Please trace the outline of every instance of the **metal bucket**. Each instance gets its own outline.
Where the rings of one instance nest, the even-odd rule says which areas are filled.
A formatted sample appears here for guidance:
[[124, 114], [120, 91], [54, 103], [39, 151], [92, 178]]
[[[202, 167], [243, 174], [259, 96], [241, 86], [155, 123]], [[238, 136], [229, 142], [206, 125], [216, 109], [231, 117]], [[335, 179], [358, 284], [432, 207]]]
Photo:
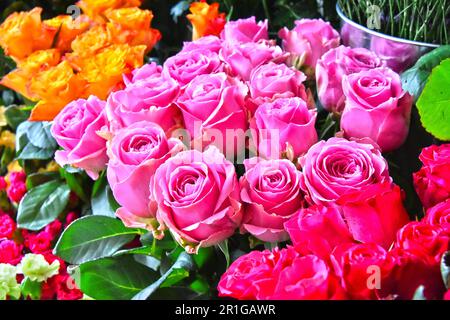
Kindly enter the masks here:
[[360, 47], [366, 48], [376, 53], [380, 58], [384, 59], [390, 68], [399, 73], [403, 72], [414, 64], [424, 54], [440, 46], [441, 45], [408, 40], [383, 34], [363, 26], [351, 20], [344, 15], [338, 4], [336, 4], [336, 9], [341, 21], [341, 38], [344, 45], [355, 48]]

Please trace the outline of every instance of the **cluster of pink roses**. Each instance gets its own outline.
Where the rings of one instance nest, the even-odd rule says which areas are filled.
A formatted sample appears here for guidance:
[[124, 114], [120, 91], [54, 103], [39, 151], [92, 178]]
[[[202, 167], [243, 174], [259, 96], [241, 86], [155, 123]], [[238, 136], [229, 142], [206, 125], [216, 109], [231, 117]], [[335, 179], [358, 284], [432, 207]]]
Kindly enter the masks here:
[[[105, 102], [93, 97], [72, 102], [55, 118], [51, 131], [61, 148], [56, 154], [57, 162], [83, 168], [94, 179], [106, 167], [108, 181], [120, 207], [115, 214], [129, 227], [146, 228], [161, 238], [167, 228], [180, 245], [193, 254], [200, 248], [217, 244], [233, 235], [237, 229], [265, 242], [292, 241], [293, 246], [264, 252], [255, 251], [236, 260], [220, 281], [219, 294], [236, 298], [279, 299], [377, 298], [392, 295], [410, 298], [417, 286], [413, 283], [404, 288], [406, 270], [423, 267], [425, 280], [436, 274], [439, 257], [448, 249], [449, 237], [448, 225], [434, 227], [430, 222], [410, 223], [402, 202], [404, 197], [401, 189], [393, 183], [381, 152], [393, 150], [402, 144], [408, 132], [412, 99], [401, 87], [399, 75], [384, 66], [384, 62], [368, 50], [339, 47], [339, 34], [327, 23], [320, 20], [300, 20], [293, 30], [282, 29], [283, 49], [268, 39], [267, 23], [250, 18], [227, 23], [220, 37], [208, 36], [184, 44], [183, 49], [160, 66], [150, 63], [124, 77], [124, 88], [111, 94]], [[295, 67], [300, 67], [310, 76], [316, 71], [319, 98], [327, 109], [342, 112], [342, 136], [319, 142], [315, 126], [317, 114], [310, 92], [303, 86], [307, 76]], [[232, 162], [244, 155], [247, 147], [257, 154], [244, 160], [245, 172], [239, 179]], [[382, 285], [367, 286], [367, 267], [377, 267]], [[422, 225], [434, 229], [430, 240], [420, 247]], [[438, 183], [425, 172], [420, 184]], [[440, 287], [433, 293], [426, 292], [431, 298], [442, 294]], [[423, 229], [423, 237], [431, 236]]]

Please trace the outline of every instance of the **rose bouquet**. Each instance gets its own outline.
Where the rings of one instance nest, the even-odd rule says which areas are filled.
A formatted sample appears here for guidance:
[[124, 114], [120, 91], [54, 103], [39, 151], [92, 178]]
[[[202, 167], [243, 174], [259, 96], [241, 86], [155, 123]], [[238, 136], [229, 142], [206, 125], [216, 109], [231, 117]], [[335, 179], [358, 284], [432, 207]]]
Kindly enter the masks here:
[[[141, 299], [181, 298], [186, 299], [224, 297], [245, 299], [448, 299], [450, 234], [450, 148], [448, 144], [435, 143], [420, 152], [421, 167], [405, 181], [399, 175], [403, 153], [417, 127], [414, 103], [425, 105], [429, 87], [418, 93], [378, 55], [366, 49], [341, 46], [339, 33], [329, 23], [319, 19], [298, 19], [293, 29], [283, 28], [279, 31], [280, 45], [270, 37], [268, 20], [258, 21], [255, 17], [226, 21], [217, 4], [194, 2], [188, 16], [193, 28], [193, 41], [185, 42], [181, 50], [161, 64], [150, 62], [132, 70], [125, 70], [119, 86], [112, 88], [106, 96], [91, 94], [72, 99], [55, 116], [52, 122], [24, 122], [16, 128], [16, 154], [26, 171], [53, 158], [60, 167], [56, 173], [38, 172], [21, 184], [5, 183], [6, 192], [16, 203], [11, 209], [16, 214], [19, 227], [41, 234], [58, 222], [70, 222], [54, 245], [53, 254], [74, 272], [73, 298], [83, 294], [95, 299]], [[5, 297], [17, 299], [18, 284], [12, 280], [13, 269], [5, 266]], [[52, 277], [52, 261], [46, 260], [47, 277], [42, 279], [45, 287]], [[80, 218], [72, 219], [73, 208], [79, 208]], [[7, 114], [8, 126], [14, 125], [11, 116]], [[433, 71], [430, 82], [440, 74]]]

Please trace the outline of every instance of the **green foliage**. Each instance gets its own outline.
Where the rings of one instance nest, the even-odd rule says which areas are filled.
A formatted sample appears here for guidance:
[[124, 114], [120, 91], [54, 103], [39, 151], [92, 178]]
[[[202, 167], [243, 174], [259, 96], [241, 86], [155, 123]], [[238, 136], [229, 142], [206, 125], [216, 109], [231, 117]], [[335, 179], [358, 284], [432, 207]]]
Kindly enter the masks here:
[[68, 202], [70, 191], [69, 187], [61, 182], [56, 180], [57, 181], [50, 181], [29, 190], [25, 195], [19, 204], [17, 218], [18, 227], [21, 228], [31, 230], [40, 230], [59, 216], [65, 208]]
[[105, 175], [102, 175], [94, 184], [94, 185], [91, 197], [91, 210], [94, 215], [102, 215], [115, 218], [115, 211], [119, 206], [115, 200], [110, 187], [108, 183]]
[[50, 130], [51, 124], [48, 122], [32, 122], [26, 121], [18, 125], [16, 133], [16, 144], [17, 158], [22, 160], [39, 159], [44, 160], [53, 158], [54, 153], [57, 147], [57, 143], [52, 136]]
[[26, 298], [30, 298], [33, 300], [39, 300], [41, 296], [42, 289], [42, 285], [41, 282], [35, 281], [30, 280], [27, 276], [22, 281], [21, 285], [20, 285], [22, 296]]
[[440, 65], [433, 69], [431, 76], [429, 78], [417, 103], [417, 107], [420, 115], [422, 124], [425, 129], [438, 139], [446, 141], [450, 141], [450, 90], [447, 89], [450, 88], [450, 58], [446, 59]]
[[75, 221], [65, 229], [57, 243], [54, 250], [57, 255], [66, 261], [74, 264], [78, 264], [97, 259], [111, 256], [124, 245], [134, 239], [134, 237], [142, 232], [137, 229], [126, 228], [120, 220], [104, 216], [86, 216]]
[[446, 288], [450, 290], [450, 251], [447, 251], [442, 257], [440, 267], [443, 280], [446, 287]]

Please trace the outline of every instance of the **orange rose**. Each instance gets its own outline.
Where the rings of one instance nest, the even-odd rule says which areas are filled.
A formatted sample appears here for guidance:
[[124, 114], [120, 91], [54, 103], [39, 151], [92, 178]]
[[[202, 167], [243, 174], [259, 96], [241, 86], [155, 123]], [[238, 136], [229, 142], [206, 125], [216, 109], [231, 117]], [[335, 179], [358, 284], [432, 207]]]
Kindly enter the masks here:
[[29, 99], [33, 99], [32, 93], [29, 92], [28, 87], [30, 81], [40, 72], [48, 69], [51, 67], [56, 66], [59, 62], [61, 57], [60, 52], [56, 49], [50, 49], [46, 50], [40, 50], [33, 53], [24, 60], [17, 63], [17, 68], [5, 76], [3, 78], [0, 82], [3, 86], [7, 87], [19, 93]]
[[30, 118], [31, 121], [50, 121], [63, 109], [65, 105], [74, 100], [81, 97], [85, 89], [85, 82], [79, 75], [74, 73], [73, 69], [67, 61], [63, 61], [56, 66], [40, 73], [37, 77], [33, 78], [31, 82], [30, 91], [40, 100], [32, 111]]
[[127, 43], [132, 46], [141, 45], [147, 45], [147, 52], [151, 50], [156, 43], [160, 40], [161, 36], [159, 31], [150, 27], [153, 16], [152, 12], [148, 10], [142, 10], [136, 7], [131, 7], [129, 8], [122, 8], [109, 11], [105, 14], [109, 21], [107, 25], [107, 29], [114, 43], [119, 44], [123, 44]]
[[42, 8], [37, 7], [28, 12], [16, 12], [10, 15], [0, 26], [0, 46], [4, 49], [6, 54], [10, 56], [17, 61], [25, 58], [33, 52], [37, 50], [43, 50], [51, 48], [54, 37], [58, 30], [57, 28], [43, 24], [41, 20], [41, 14]]
[[120, 45], [113, 45], [102, 50], [93, 57], [91, 57], [84, 61], [81, 72], [79, 74], [88, 84], [85, 96], [94, 95], [103, 100], [106, 99], [110, 92], [120, 89], [123, 83], [123, 74], [129, 73], [136, 68], [143, 65], [144, 55], [146, 48], [145, 46], [130, 46], [126, 44]]
[[44, 21], [44, 25], [59, 29], [55, 45], [57, 48], [64, 52], [70, 50], [72, 41], [79, 35], [86, 31], [89, 28], [90, 22], [89, 18], [85, 15], [80, 16], [74, 20], [71, 16], [67, 15], [61, 15]]
[[225, 15], [224, 13], [219, 13], [219, 3], [214, 3], [210, 5], [203, 1], [201, 2], [195, 2], [191, 4], [189, 9], [191, 13], [187, 15], [188, 20], [190, 21], [193, 27], [193, 40], [200, 38], [207, 35], [214, 35], [218, 36], [223, 29], [226, 22]]
[[141, 0], [80, 0], [77, 4], [83, 11], [86, 14], [91, 18], [98, 22], [104, 22], [103, 14], [107, 11], [113, 9], [128, 7], [139, 7], [141, 4]]

